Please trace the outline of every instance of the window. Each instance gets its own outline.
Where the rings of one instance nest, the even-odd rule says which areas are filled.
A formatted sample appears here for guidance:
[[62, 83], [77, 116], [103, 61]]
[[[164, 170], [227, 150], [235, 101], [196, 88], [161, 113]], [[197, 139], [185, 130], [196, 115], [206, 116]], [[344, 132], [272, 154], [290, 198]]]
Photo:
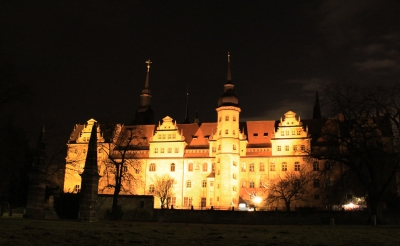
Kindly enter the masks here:
[[250, 181], [249, 186], [250, 188], [254, 188], [254, 181]]
[[294, 183], [294, 187], [295, 189], [299, 189], [300, 187], [300, 180], [296, 179]]
[[218, 145], [218, 150], [221, 150], [221, 145]]
[[152, 183], [149, 187], [149, 193], [154, 193], [155, 189], [154, 185]]
[[213, 187], [214, 185], [214, 181], [210, 181], [210, 187]]
[[173, 198], [169, 197], [168, 196], [167, 201], [168, 205], [174, 206], [175, 208], [176, 202], [176, 197], [171, 197]]
[[300, 171], [300, 163], [299, 162], [295, 162], [294, 170], [296, 171]]
[[189, 163], [188, 166], [188, 171], [191, 172], [193, 171], [193, 163]]
[[314, 188], [319, 188], [320, 186], [320, 180], [318, 179], [314, 179], [314, 183], [312, 184], [314, 184]]
[[236, 191], [236, 186], [233, 186], [233, 191]]
[[86, 152], [86, 149], [83, 149], [83, 154], [87, 153]]
[[233, 148], [233, 150], [236, 150], [236, 145], [234, 143]]
[[253, 133], [254, 138], [255, 137], [258, 137], [258, 133]]
[[289, 136], [289, 131], [286, 131], [286, 135]]
[[168, 153], [172, 153], [172, 148], [168, 148]]
[[268, 136], [268, 132], [265, 132], [264, 134], [264, 138]]
[[175, 148], [175, 153], [179, 153], [179, 148]]
[[228, 134], [228, 129], [226, 129], [225, 132], [225, 134]]
[[155, 163], [151, 163], [149, 167], [149, 171], [151, 172], [155, 172], [156, 170], [156, 164]]
[[166, 137], [166, 135], [164, 134], [162, 134], [162, 139], [165, 139]]
[[236, 179], [237, 177], [235, 173], [233, 173], [233, 179]]
[[295, 135], [296, 133], [293, 129], [292, 131], [292, 135]]
[[158, 153], [158, 148], [155, 148], [154, 151], [154, 153]]
[[270, 163], [270, 171], [275, 171], [276, 170], [275, 163]]
[[225, 121], [229, 121], [229, 116], [225, 116]]
[[301, 135], [301, 131], [299, 130], [297, 130], [297, 135]]
[[287, 144], [285, 147], [285, 151], [289, 151], [289, 146]]
[[233, 121], [236, 121], [236, 116], [233, 116]]
[[207, 172], [208, 170], [208, 163], [203, 163], [202, 166], [202, 170], [203, 172]]
[[74, 190], [74, 192], [80, 192], [80, 185], [75, 185]]
[[171, 134], [168, 134], [168, 139], [171, 139]]
[[241, 167], [241, 171], [244, 172], [246, 172], [246, 164], [247, 163], [243, 162]]
[[259, 170], [260, 172], [264, 172], [265, 171], [265, 167], [264, 163], [261, 162], [260, 165], [260, 169]]
[[210, 198], [210, 206], [213, 206], [213, 198]]
[[249, 167], [249, 171], [252, 172], [254, 172], [254, 163], [250, 163]]
[[297, 145], [293, 145], [293, 151], [297, 151], [298, 150]]
[[141, 173], [140, 172], [140, 169], [137, 169], [136, 167], [135, 172], [137, 174]]
[[175, 172], [175, 164], [173, 163], [171, 163], [170, 167], [170, 171], [173, 172]]
[[161, 153], [164, 153], [164, 148], [161, 148]]
[[233, 161], [233, 166], [237, 166], [237, 162], [235, 161]]
[[313, 163], [313, 170], [315, 171], [319, 171], [319, 163], [320, 162], [316, 161], [314, 162]]
[[221, 135], [221, 129], [219, 132], [219, 135]]
[[202, 180], [202, 186], [203, 188], [207, 187], [207, 181], [206, 180]]
[[187, 180], [186, 184], [186, 188], [191, 188], [192, 187], [192, 183], [191, 180]]
[[188, 207], [192, 206], [192, 198], [190, 197], [184, 197], [184, 207]]
[[201, 199], [201, 207], [206, 207], [206, 199], [207, 198], [203, 197]]
[[245, 188], [246, 186], [246, 181], [243, 181], [241, 185], [242, 188]]
[[212, 152], [216, 152], [216, 147], [212, 147]]
[[212, 163], [212, 172], [215, 172], [215, 163]]
[[301, 151], [305, 151], [305, 145], [301, 145]]
[[284, 131], [281, 131], [281, 136], [284, 136]]
[[101, 153], [101, 149], [100, 150], [99, 148], [98, 153]]
[[125, 164], [122, 168], [123, 173], [124, 172], [127, 172], [128, 170], [128, 168]]
[[281, 151], [281, 146], [277, 146], [277, 151]]
[[221, 117], [219, 117], [219, 122], [221, 122]]
[[233, 134], [235, 137], [235, 130], [233, 130]]
[[287, 164], [288, 163], [284, 162], [282, 164], [282, 171], [287, 171]]

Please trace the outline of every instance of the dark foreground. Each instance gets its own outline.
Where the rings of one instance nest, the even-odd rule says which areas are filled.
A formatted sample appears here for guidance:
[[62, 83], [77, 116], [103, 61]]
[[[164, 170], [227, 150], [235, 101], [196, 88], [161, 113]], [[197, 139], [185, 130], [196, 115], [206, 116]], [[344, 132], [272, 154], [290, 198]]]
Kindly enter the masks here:
[[56, 220], [52, 221], [47, 220], [43, 221], [29, 220], [20, 218], [0, 217], [0, 245], [230, 245], [245, 245], [249, 246], [258, 245], [365, 245], [400, 245], [400, 226], [330, 226], [326, 225], [320, 226], [288, 226], [256, 225], [200, 224], [166, 223], [123, 221], [102, 221], [95, 223], [85, 223], [81, 222]]

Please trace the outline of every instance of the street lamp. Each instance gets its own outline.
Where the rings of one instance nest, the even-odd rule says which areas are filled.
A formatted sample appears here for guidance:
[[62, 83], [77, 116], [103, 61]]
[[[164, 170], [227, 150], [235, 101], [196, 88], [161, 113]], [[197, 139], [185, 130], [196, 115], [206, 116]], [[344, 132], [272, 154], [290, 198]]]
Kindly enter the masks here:
[[255, 212], [257, 207], [258, 207], [262, 200], [262, 198], [258, 196], [257, 196], [253, 198], [253, 201], [255, 205]]

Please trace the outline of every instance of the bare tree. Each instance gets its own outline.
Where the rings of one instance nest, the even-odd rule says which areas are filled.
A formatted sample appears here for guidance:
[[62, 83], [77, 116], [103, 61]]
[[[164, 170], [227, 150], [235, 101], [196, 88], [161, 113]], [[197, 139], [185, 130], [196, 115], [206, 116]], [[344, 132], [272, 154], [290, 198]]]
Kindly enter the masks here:
[[315, 176], [314, 173], [303, 170], [300, 171], [287, 172], [283, 175], [277, 174], [275, 178], [268, 180], [264, 186], [265, 192], [267, 194], [266, 203], [278, 203], [282, 200], [284, 202], [286, 210], [289, 211], [291, 210], [291, 204], [296, 201], [305, 201], [309, 192], [308, 186]]
[[105, 169], [104, 173], [107, 180], [107, 185], [103, 188], [108, 189], [113, 189], [113, 193], [112, 214], [117, 218], [120, 214], [120, 208], [118, 204], [118, 198], [121, 191], [125, 193], [134, 193], [135, 188], [141, 185], [140, 170], [141, 172], [141, 163], [136, 157], [139, 151], [143, 148], [147, 141], [144, 127], [136, 125], [134, 126], [126, 126], [117, 124], [109, 128], [109, 132], [105, 134], [110, 141], [106, 143], [101, 144], [101, 150], [106, 154], [107, 158], [105, 161]]
[[366, 192], [368, 206], [372, 214], [377, 216], [378, 221], [383, 220], [382, 211], [383, 199], [388, 190], [394, 183], [396, 171], [399, 167], [399, 136], [400, 90], [397, 85], [391, 88], [377, 87], [358, 87], [357, 85], [340, 83], [328, 86], [325, 91], [325, 104], [332, 114], [339, 115], [335, 118], [327, 121], [322, 131], [321, 140], [325, 142], [325, 148], [314, 149], [312, 154], [314, 158], [331, 160], [332, 166], [344, 165], [347, 171], [352, 172]]
[[160, 176], [155, 175], [157, 176], [154, 177], [152, 187], [150, 191], [152, 194], [160, 199], [161, 208], [168, 208], [170, 204], [169, 203], [169, 198], [171, 198], [173, 194], [172, 193], [174, 184], [176, 183], [175, 179], [171, 177], [167, 174]]

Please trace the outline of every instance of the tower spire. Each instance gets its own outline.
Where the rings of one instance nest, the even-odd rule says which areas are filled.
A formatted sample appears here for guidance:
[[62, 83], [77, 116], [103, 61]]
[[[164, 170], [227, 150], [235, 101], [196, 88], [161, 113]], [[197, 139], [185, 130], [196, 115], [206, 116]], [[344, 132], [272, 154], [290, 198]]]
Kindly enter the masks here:
[[185, 119], [183, 123], [186, 124], [191, 123], [189, 119], [189, 96], [188, 89], [187, 87], [186, 100], [187, 98], [186, 103], [186, 112]]
[[318, 86], [317, 85], [316, 91], [316, 95], [315, 102], [313, 110], [313, 119], [319, 119], [323, 118], [321, 116], [321, 112], [319, 100], [318, 90]]
[[228, 61], [227, 76], [227, 83], [230, 83], [232, 80], [231, 74], [230, 63], [230, 54], [228, 51]]
[[145, 89], [148, 89], [149, 87], [149, 78], [150, 64], [152, 63], [149, 58], [146, 62], [147, 66], [147, 73], [145, 85]]
[[151, 92], [149, 88], [149, 76], [150, 66], [152, 63], [149, 58], [145, 63], [147, 64], [147, 72], [145, 84], [144, 89], [143, 89], [141, 94], [140, 95], [140, 105], [138, 109], [136, 111], [135, 119], [133, 123], [134, 124], [153, 124], [154, 122], [154, 113], [150, 106], [151, 102]]

